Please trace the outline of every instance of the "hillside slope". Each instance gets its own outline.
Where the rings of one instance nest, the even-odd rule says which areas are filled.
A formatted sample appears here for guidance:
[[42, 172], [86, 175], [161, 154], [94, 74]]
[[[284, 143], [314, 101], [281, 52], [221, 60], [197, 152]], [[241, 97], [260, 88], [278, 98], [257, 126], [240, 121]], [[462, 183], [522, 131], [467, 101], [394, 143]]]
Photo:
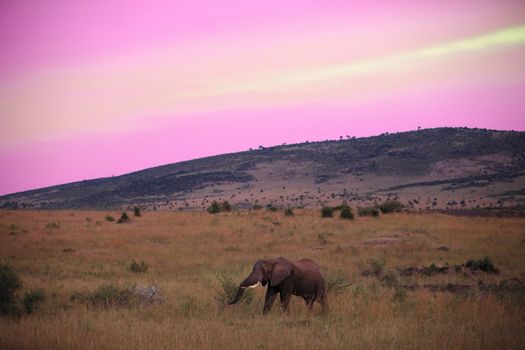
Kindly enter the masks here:
[[89, 180], [8, 195], [0, 198], [0, 206], [5, 208], [82, 209], [126, 208], [134, 205], [161, 210], [205, 209], [212, 200], [226, 200], [239, 207], [250, 207], [256, 204], [264, 205], [317, 207], [322, 204], [349, 201], [355, 206], [362, 206], [394, 196], [414, 208], [467, 208], [495, 206], [512, 206], [525, 203], [525, 132], [456, 128], [438, 128], [361, 138], [278, 146], [187, 161], [148, 169], [116, 177]]

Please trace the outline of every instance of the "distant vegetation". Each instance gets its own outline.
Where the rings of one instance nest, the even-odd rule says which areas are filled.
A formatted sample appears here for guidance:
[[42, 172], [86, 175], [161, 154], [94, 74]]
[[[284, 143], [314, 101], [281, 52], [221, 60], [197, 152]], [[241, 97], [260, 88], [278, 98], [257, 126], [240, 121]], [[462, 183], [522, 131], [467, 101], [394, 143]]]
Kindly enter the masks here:
[[353, 220], [354, 219], [354, 215], [352, 209], [352, 208], [347, 205], [343, 205], [341, 208], [340, 213], [340, 218]]
[[11, 265], [7, 264], [0, 264], [0, 316], [20, 317], [22, 311], [20, 305], [21, 304], [27, 314], [31, 314], [36, 309], [38, 305], [44, 301], [46, 297], [43, 289], [39, 288], [25, 293], [24, 297], [20, 301], [18, 294], [19, 291], [22, 287], [22, 282], [19, 275]]
[[224, 201], [220, 203], [214, 200], [211, 204], [207, 209], [208, 213], [214, 214], [222, 212], [228, 212], [232, 210], [232, 207], [228, 201]]
[[294, 216], [294, 213], [292, 208], [286, 208], [284, 212], [284, 215], [287, 216]]
[[147, 272], [148, 268], [148, 266], [143, 259], [139, 264], [137, 261], [133, 260], [131, 264], [130, 265], [130, 271], [132, 272], [139, 273], [143, 273]]
[[[391, 194], [406, 202], [408, 209], [468, 209], [493, 206], [510, 207], [516, 206], [525, 199], [525, 192], [515, 179], [521, 177], [525, 168], [525, 133], [521, 132], [458, 128], [438, 128], [399, 133], [386, 133], [375, 137], [357, 138], [348, 137], [337, 140], [265, 147], [257, 150], [221, 155], [161, 166], [117, 177], [91, 180], [9, 195], [0, 197], [0, 207], [7, 209], [89, 209], [116, 210], [132, 203], [143, 210], [155, 208], [165, 210], [204, 210], [211, 204], [206, 200], [220, 193], [221, 198], [227, 198], [236, 209], [249, 208], [258, 203], [272, 203], [276, 208], [296, 207], [315, 208], [320, 202], [332, 207], [336, 201], [343, 200], [365, 206], [382, 201]], [[284, 181], [288, 184], [280, 188], [274, 188], [275, 178]], [[265, 168], [264, 172], [252, 172], [258, 168]], [[313, 162], [319, 165], [314, 168], [309, 166]], [[408, 193], [417, 195], [407, 199]], [[435, 171], [442, 175], [436, 178]], [[349, 183], [353, 183], [352, 188], [347, 188]], [[385, 178], [395, 180], [386, 182]]]
[[380, 209], [382, 213], [386, 214], [395, 212], [399, 212], [403, 209], [404, 205], [400, 202], [396, 200], [388, 200], [379, 205], [379, 209]]
[[24, 309], [27, 314], [30, 314], [34, 312], [38, 305], [45, 301], [46, 297], [44, 290], [40, 288], [37, 289], [26, 293], [22, 301], [23, 305], [24, 305]]
[[18, 275], [12, 266], [8, 264], [2, 264], [0, 267], [0, 315], [15, 315], [20, 313], [19, 308], [17, 304], [17, 292], [22, 287], [22, 283]]
[[130, 219], [127, 213], [125, 212], [124, 211], [121, 215], [121, 216], [117, 221], [118, 224], [125, 223], [130, 221]]
[[329, 206], [323, 206], [321, 210], [321, 217], [324, 218], [328, 218], [333, 216], [334, 208]]
[[138, 296], [131, 290], [114, 284], [102, 284], [94, 290], [95, 291], [82, 293], [78, 292], [70, 296], [70, 301], [84, 304], [89, 306], [105, 308], [116, 307], [129, 307], [138, 304], [139, 300]]
[[279, 209], [271, 204], [269, 204], [266, 206], [266, 210], [273, 212], [275, 212]]
[[379, 215], [379, 209], [378, 209], [374, 207], [362, 207], [358, 208], [358, 215], [361, 216], [367, 216], [378, 217]]

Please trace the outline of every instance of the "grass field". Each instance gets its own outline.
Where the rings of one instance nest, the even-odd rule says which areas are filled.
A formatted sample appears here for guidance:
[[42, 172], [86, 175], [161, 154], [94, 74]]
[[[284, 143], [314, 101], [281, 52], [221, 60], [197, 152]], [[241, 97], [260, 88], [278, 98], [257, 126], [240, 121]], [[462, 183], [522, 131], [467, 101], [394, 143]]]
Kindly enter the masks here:
[[[121, 213], [86, 211], [0, 211], [0, 263], [13, 265], [24, 283], [18, 295], [37, 288], [45, 290], [46, 300], [31, 314], [17, 318], [0, 317], [0, 349], [170, 349], [174, 348], [253, 349], [281, 348], [286, 349], [423, 349], [525, 349], [525, 295], [522, 284], [509, 288], [480, 288], [502, 285], [502, 281], [514, 278], [525, 281], [525, 218], [469, 218], [430, 214], [394, 214], [373, 218], [357, 218], [353, 221], [336, 218], [321, 219], [318, 211], [295, 211], [295, 216], [285, 217], [283, 213], [260, 210], [215, 214], [192, 212], [147, 212], [136, 218], [130, 213], [131, 223], [118, 224], [104, 220], [108, 214], [118, 218]], [[318, 304], [310, 314], [301, 299], [293, 297], [288, 313], [283, 313], [277, 302], [268, 316], [261, 314], [265, 288], [255, 288], [252, 302], [224, 307], [224, 281], [238, 283], [248, 275], [256, 259], [280, 256], [292, 259], [311, 258], [321, 266], [331, 287], [328, 297], [330, 311], [322, 314]], [[102, 307], [72, 299], [71, 295], [85, 295], [108, 283], [124, 290], [134, 285], [157, 286], [162, 303]], [[460, 265], [471, 259], [482, 259], [488, 256], [499, 270], [499, 275], [486, 272], [400, 275], [398, 268], [449, 264]], [[132, 260], [148, 264], [147, 273], [137, 273], [130, 270]], [[460, 286], [468, 287], [459, 291], [436, 291], [422, 286]]]

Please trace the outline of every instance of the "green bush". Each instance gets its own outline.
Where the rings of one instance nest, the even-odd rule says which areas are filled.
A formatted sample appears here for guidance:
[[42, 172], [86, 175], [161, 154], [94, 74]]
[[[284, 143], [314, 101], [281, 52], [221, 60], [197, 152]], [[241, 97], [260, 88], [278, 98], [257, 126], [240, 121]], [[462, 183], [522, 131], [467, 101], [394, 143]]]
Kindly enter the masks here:
[[134, 215], [135, 217], [139, 217], [143, 214], [141, 214], [141, 209], [138, 207], [134, 207], [133, 212], [134, 210]]
[[439, 272], [439, 269], [433, 262], [430, 266], [426, 267], [424, 267], [423, 272], [426, 275], [431, 276]]
[[371, 207], [366, 207], [362, 208], [358, 208], [358, 215], [361, 216], [367, 216], [378, 217], [379, 215], [379, 211], [377, 208]]
[[130, 220], [128, 214], [125, 212], [123, 212], [121, 216], [117, 221], [118, 224], [128, 222]]
[[[216, 278], [220, 285], [220, 289], [215, 299], [219, 302], [220, 305], [225, 305], [234, 299], [237, 293], [239, 286], [239, 279], [235, 278], [235, 274], [232, 272], [224, 272], [217, 274]], [[253, 289], [249, 288], [245, 288], [240, 303], [248, 305], [254, 301], [255, 295]]]
[[129, 289], [116, 286], [112, 284], [106, 284], [98, 287], [95, 291], [86, 293], [76, 293], [72, 295], [69, 300], [96, 307], [108, 308], [111, 307], [123, 307], [125, 306], [130, 307], [136, 305], [140, 300], [138, 296], [134, 292]]
[[0, 267], [0, 315], [13, 315], [19, 313], [18, 305], [16, 304], [17, 300], [17, 291], [22, 287], [22, 283], [18, 275], [14, 269], [8, 264], [2, 264]]
[[341, 209], [340, 214], [340, 218], [353, 220], [354, 219], [354, 215], [351, 207], [347, 206], [342, 206]]
[[27, 314], [31, 314], [34, 311], [38, 304], [39, 304], [45, 300], [45, 293], [43, 289], [37, 289], [35, 290], [25, 294], [23, 301], [24, 308]]
[[287, 208], [284, 212], [284, 215], [287, 216], [294, 216], [294, 213], [292, 209], [291, 208]]
[[407, 293], [405, 289], [401, 286], [395, 286], [394, 289], [393, 301], [399, 302], [403, 302], [407, 297]]
[[220, 205], [220, 210], [226, 212], [228, 212], [232, 210], [232, 208], [231, 204], [227, 201], [223, 201]]
[[262, 208], [262, 206], [258, 204], [253, 205], [253, 210], [261, 210]]
[[402, 210], [404, 206], [403, 205], [402, 203], [396, 200], [387, 200], [379, 206], [380, 211], [385, 214], [394, 212], [398, 212]]
[[51, 222], [53, 223], [48, 223], [45, 228], [48, 230], [58, 229], [60, 228], [60, 224], [55, 222]]
[[385, 263], [386, 262], [382, 259], [372, 259], [370, 263], [373, 273], [377, 276], [381, 274], [383, 270]]
[[277, 211], [277, 208], [270, 204], [269, 204], [267, 205], [266, 206], [266, 210], [271, 211]]
[[114, 222], [115, 220], [113, 216], [107, 215], [106, 214], [105, 220], [110, 222]]
[[144, 260], [139, 263], [134, 260], [133, 260], [129, 267], [132, 272], [139, 273], [143, 273], [147, 272], [148, 268], [148, 266], [145, 262]]
[[330, 293], [341, 293], [347, 288], [351, 285], [350, 284], [346, 278], [340, 274], [336, 274], [334, 275], [329, 275], [326, 279], [327, 292]]
[[323, 206], [321, 210], [321, 217], [325, 218], [332, 217], [333, 215], [334, 208], [327, 206]]
[[220, 212], [221, 210], [221, 208], [218, 202], [217, 201], [213, 201], [209, 207], [207, 209], [208, 212], [212, 214], [215, 214]]
[[485, 257], [484, 259], [480, 260], [468, 260], [465, 265], [465, 266], [471, 270], [479, 270], [483, 271], [487, 273], [492, 273], [496, 274], [499, 273], [499, 269], [496, 268], [492, 261], [490, 257]]

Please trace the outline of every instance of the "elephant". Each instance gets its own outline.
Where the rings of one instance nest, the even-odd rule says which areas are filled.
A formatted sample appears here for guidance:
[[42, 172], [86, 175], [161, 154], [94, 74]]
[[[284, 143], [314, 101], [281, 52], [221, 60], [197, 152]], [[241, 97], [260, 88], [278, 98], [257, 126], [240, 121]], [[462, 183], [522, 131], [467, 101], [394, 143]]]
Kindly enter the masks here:
[[264, 286], [268, 285], [263, 311], [263, 314], [268, 314], [277, 295], [279, 294], [282, 307], [286, 312], [292, 295], [301, 296], [305, 301], [307, 306], [311, 311], [315, 301], [319, 302], [325, 311], [327, 304], [327, 291], [325, 278], [321, 272], [319, 267], [314, 261], [307, 259], [292, 262], [282, 257], [275, 259], [259, 260], [255, 263], [251, 273], [240, 285], [236, 295], [229, 305], [239, 302], [246, 288], [254, 288], [261, 284]]

